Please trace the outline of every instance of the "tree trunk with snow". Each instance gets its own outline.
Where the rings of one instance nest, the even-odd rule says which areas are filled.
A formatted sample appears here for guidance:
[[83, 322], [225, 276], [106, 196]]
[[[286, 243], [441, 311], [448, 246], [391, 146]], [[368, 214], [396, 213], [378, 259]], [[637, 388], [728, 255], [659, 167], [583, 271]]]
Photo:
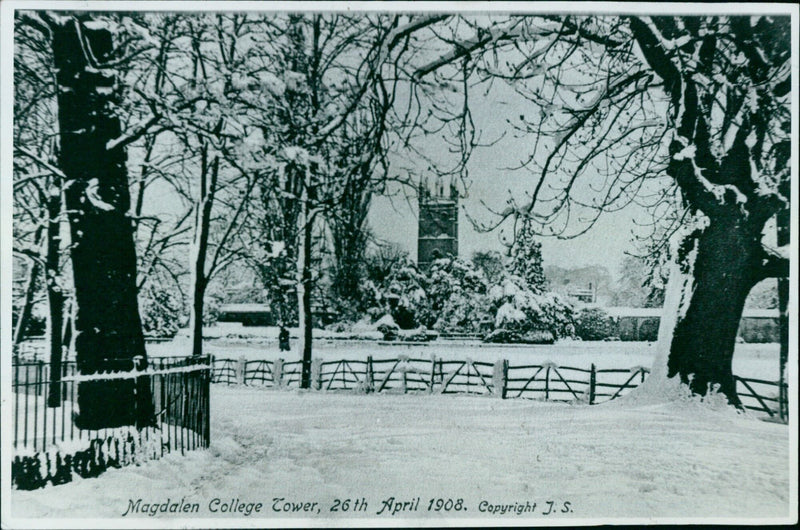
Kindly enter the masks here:
[[669, 265], [668, 279], [664, 294], [664, 301], [659, 323], [655, 360], [650, 370], [650, 374], [644, 384], [640, 385], [640, 389], [664, 384], [667, 378], [667, 367], [674, 333], [684, 298], [688, 287], [690, 289], [691, 282], [687, 281], [690, 277], [682, 272], [680, 266], [672, 261]]
[[[65, 203], [68, 211], [72, 245], [71, 252], [76, 304], [76, 361], [81, 374], [90, 374], [102, 371], [130, 369], [136, 357], [147, 359], [137, 301], [135, 248], [131, 221], [128, 215], [130, 202], [124, 145], [108, 146], [109, 142], [121, 136], [120, 122], [113, 110], [118, 99], [116, 80], [111, 70], [98, 68], [113, 52], [111, 32], [93, 23], [90, 28], [71, 17], [60, 23], [53, 33], [54, 62], [57, 73], [60, 140], [59, 163], [65, 175]], [[130, 380], [80, 382], [78, 390], [79, 413], [75, 420], [76, 426], [85, 429], [97, 429], [152, 421], [152, 404], [148, 384], [139, 386]]]
[[785, 30], [787, 26], [760, 21], [754, 27], [745, 16], [730, 21], [730, 36], [750, 63], [747, 78], [738, 80], [753, 85], [744, 95], [731, 91], [726, 96], [723, 116], [711, 115], [715, 95], [701, 82], [704, 77], [711, 78], [727, 52], [714, 32], [710, 30], [682, 53], [692, 52], [696, 62], [689, 69], [676, 59], [676, 51], [663, 44], [672, 29], [666, 20], [642, 19], [634, 17], [630, 20], [631, 31], [649, 66], [664, 82], [664, 90], [672, 101], [674, 126], [666, 172], [677, 184], [691, 213], [701, 212], [709, 221], [706, 227], [695, 230], [684, 243], [684, 249], [693, 241], [696, 255], [693, 265], [694, 288], [686, 314], [676, 325], [668, 365], [668, 377], [678, 375], [694, 394], [704, 395], [714, 388], [724, 394], [732, 405], [741, 407], [732, 371], [732, 361], [738, 328], [747, 295], [755, 284], [768, 277], [788, 277], [789, 261], [762, 245], [764, 224], [784, 207], [789, 197], [759, 184], [765, 173], [773, 171], [777, 178], [788, 178], [789, 155], [788, 140], [781, 140], [770, 146], [766, 141], [772, 114], [776, 112], [787, 90], [778, 83], [768, 84], [771, 65], [764, 61], [769, 58], [777, 65], [786, 60], [788, 51], [776, 45], [763, 54], [756, 48], [773, 33]]
[[675, 329], [668, 365], [668, 377], [679, 375], [695, 394], [704, 395], [714, 387], [727, 396], [731, 404], [741, 406], [732, 370], [732, 361], [739, 324], [747, 295], [758, 280], [760, 239], [760, 231], [749, 225], [743, 217], [734, 216], [714, 221], [699, 236], [697, 242], [697, 254], [694, 264], [694, 288], [686, 314], [678, 323]]

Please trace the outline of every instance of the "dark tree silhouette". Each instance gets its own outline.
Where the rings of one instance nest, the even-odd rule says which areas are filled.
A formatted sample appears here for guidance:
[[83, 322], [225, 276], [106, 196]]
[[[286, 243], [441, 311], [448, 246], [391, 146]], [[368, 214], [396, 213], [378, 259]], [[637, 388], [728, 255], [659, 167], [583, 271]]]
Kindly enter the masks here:
[[[65, 203], [68, 210], [72, 243], [71, 251], [77, 307], [76, 320], [76, 359], [81, 374], [131, 369], [135, 361], [140, 368], [146, 367], [146, 354], [137, 302], [136, 261], [132, 224], [128, 214], [130, 199], [126, 167], [125, 140], [121, 140], [120, 122], [113, 109], [118, 97], [113, 70], [103, 68], [113, 53], [112, 33], [107, 29], [70, 16], [51, 23], [54, 62], [57, 74], [60, 137], [59, 164], [65, 176]], [[96, 429], [149, 421], [153, 413], [148, 383], [144, 377], [138, 383], [130, 379], [81, 382], [78, 391], [79, 415], [74, 422], [81, 428]]]

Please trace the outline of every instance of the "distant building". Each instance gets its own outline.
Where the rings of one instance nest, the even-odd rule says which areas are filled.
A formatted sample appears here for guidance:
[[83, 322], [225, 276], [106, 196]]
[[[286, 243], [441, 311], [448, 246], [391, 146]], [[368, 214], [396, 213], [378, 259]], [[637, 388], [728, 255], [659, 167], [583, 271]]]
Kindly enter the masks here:
[[458, 256], [458, 207], [459, 197], [455, 186], [452, 182], [446, 189], [440, 178], [433, 187], [429, 186], [428, 180], [423, 178], [420, 183], [418, 194], [419, 198], [419, 215], [417, 261], [420, 268], [425, 269], [435, 260], [441, 258]]
[[597, 290], [595, 286], [593, 286], [592, 282], [589, 282], [587, 287], [569, 286], [566, 291], [568, 296], [572, 297], [581, 302], [592, 304], [597, 303]]
[[270, 309], [269, 305], [256, 303], [240, 303], [236, 304], [225, 304], [221, 305], [218, 321], [223, 322], [237, 322], [241, 323], [245, 326], [268, 326], [275, 325], [275, 320]]

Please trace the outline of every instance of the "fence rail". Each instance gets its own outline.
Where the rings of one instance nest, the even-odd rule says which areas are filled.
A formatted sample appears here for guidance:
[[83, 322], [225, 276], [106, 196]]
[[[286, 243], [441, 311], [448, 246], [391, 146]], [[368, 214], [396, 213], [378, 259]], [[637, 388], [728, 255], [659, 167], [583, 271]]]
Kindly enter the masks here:
[[737, 387], [737, 393], [742, 401], [744, 408], [759, 412], [764, 412], [770, 417], [781, 417], [782, 412], [788, 410], [787, 407], [781, 407], [781, 396], [788, 396], [788, 386], [785, 382], [783, 385], [784, 393], [780, 392], [780, 383], [758, 379], [735, 376]]
[[[619, 398], [645, 381], [650, 372], [646, 367], [636, 366], [629, 368], [598, 368], [593, 364], [588, 367], [561, 366], [551, 362], [522, 365], [510, 365], [505, 359], [491, 363], [482, 361], [400, 356], [393, 358], [375, 358], [369, 356], [365, 359], [313, 360], [311, 366], [311, 386], [313, 390], [401, 393], [433, 393], [482, 395], [561, 402], [581, 402], [595, 404]], [[281, 388], [299, 388], [302, 361], [212, 358], [212, 382], [230, 384], [234, 383]], [[736, 376], [738, 394], [746, 409], [767, 414], [772, 417], [780, 415], [779, 383]]]
[[[213, 375], [210, 357], [167, 358], [149, 358], [147, 368], [136, 367], [133, 360], [112, 360], [108, 363], [114, 371], [87, 375], [81, 374], [75, 361], [63, 361], [55, 374], [48, 362], [17, 362], [12, 365], [13, 448], [12, 483], [17, 489], [35, 489], [48, 483], [59, 484], [70, 481], [74, 473], [80, 476], [95, 476], [108, 468], [162, 457], [165, 453], [208, 447], [210, 440], [209, 405], [209, 385]], [[135, 381], [138, 396], [147, 395], [140, 390], [149, 387], [149, 404], [143, 404], [136, 400], [135, 406], [148, 411], [148, 416], [135, 424], [97, 429], [81, 428], [74, 422], [79, 409], [81, 385], [92, 385], [94, 392], [101, 384], [117, 389], [126, 379]]]

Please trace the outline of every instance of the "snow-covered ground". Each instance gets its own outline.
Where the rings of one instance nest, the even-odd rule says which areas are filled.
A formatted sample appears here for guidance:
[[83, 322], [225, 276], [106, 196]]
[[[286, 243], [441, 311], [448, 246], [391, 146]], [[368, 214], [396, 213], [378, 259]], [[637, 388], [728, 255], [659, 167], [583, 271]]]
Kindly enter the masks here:
[[[191, 517], [210, 518], [230, 515], [210, 511], [236, 499], [242, 506], [263, 504], [246, 519], [247, 524], [288, 525], [287, 518], [312, 517], [318, 525], [324, 518], [373, 517], [391, 524], [423, 518], [479, 518], [483, 524], [552, 524], [564, 519], [633, 518], [641, 522], [687, 518], [786, 518], [795, 499], [790, 495], [789, 428], [694, 401], [655, 402], [631, 397], [598, 406], [568, 405], [484, 397], [324, 393], [212, 385], [212, 448], [108, 472], [100, 477], [30, 492], [12, 491], [12, 516], [57, 517], [60, 524], [70, 524], [69, 518], [118, 518], [136, 526], [172, 516], [158, 512], [153, 518], [141, 513], [124, 515], [133, 503], [198, 503], [198, 512]], [[378, 512], [389, 498], [409, 504], [394, 516]], [[443, 505], [465, 507], [462, 511], [427, 511], [431, 499], [444, 498]], [[310, 512], [275, 512], [289, 503], [309, 503]], [[347, 513], [329, 511], [337, 500], [350, 499]], [[366, 499], [366, 510], [354, 512], [354, 499]], [[517, 514], [512, 510], [536, 503], [536, 511]], [[241, 523], [216, 519], [213, 525]]]

